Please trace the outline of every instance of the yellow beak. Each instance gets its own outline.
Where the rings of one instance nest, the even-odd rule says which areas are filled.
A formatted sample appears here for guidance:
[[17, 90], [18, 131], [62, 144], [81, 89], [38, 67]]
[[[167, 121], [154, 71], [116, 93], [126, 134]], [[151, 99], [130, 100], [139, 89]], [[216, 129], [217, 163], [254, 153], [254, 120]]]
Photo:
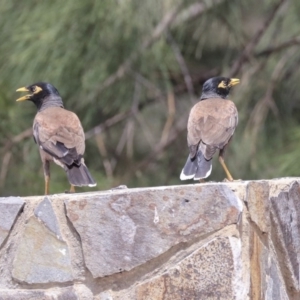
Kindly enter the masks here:
[[[30, 95], [26, 95], [24, 96], [19, 98], [15, 101], [24, 101], [29, 99], [30, 97]], [[16, 92], [29, 92], [29, 91], [26, 87], [22, 87], [18, 89], [17, 88]]]
[[230, 81], [230, 86], [232, 86], [236, 85], [240, 83], [240, 80], [236, 78], [231, 78]]

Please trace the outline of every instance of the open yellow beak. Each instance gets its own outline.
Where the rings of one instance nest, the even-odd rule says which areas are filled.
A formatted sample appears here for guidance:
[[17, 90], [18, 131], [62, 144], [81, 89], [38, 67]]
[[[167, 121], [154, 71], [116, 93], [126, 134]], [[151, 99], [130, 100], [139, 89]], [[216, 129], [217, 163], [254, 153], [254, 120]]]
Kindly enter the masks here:
[[[24, 101], [29, 99], [31, 95], [26, 95], [24, 96], [19, 98], [15, 101]], [[16, 92], [30, 92], [26, 87], [22, 87], [18, 89], [17, 88]]]
[[230, 81], [229, 87], [230, 85], [230, 87], [236, 85], [240, 83], [240, 80], [236, 78], [231, 78]]

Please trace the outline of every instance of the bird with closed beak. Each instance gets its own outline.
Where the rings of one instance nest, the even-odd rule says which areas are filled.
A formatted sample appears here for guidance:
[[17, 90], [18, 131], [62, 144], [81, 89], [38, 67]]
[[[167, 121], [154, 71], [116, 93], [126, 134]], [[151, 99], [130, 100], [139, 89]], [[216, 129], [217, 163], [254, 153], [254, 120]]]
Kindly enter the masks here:
[[236, 106], [232, 101], [227, 99], [231, 88], [240, 82], [238, 78], [214, 77], [207, 80], [203, 86], [200, 101], [193, 106], [190, 112], [187, 127], [187, 139], [189, 150], [189, 155], [185, 165], [181, 173], [180, 178], [182, 180], [192, 179], [200, 181], [207, 177], [211, 174], [212, 166], [212, 158], [216, 151], [219, 150], [219, 161], [223, 168], [229, 181], [234, 181], [224, 161], [224, 151], [233, 135], [238, 122], [238, 114]]
[[34, 139], [39, 147], [41, 159], [43, 164], [45, 183], [45, 195], [49, 194], [50, 168], [50, 162], [53, 161], [65, 170], [70, 184], [70, 192], [75, 192], [75, 186], [97, 186], [85, 164], [83, 156], [85, 151], [85, 135], [80, 121], [76, 114], [64, 108], [63, 102], [59, 93], [55, 87], [49, 83], [43, 82], [39, 82], [28, 86], [17, 89], [17, 92], [28, 92], [28, 94], [17, 99], [17, 101], [23, 101], [28, 100], [34, 103], [37, 108], [37, 113], [34, 119], [33, 126], [33, 133]]

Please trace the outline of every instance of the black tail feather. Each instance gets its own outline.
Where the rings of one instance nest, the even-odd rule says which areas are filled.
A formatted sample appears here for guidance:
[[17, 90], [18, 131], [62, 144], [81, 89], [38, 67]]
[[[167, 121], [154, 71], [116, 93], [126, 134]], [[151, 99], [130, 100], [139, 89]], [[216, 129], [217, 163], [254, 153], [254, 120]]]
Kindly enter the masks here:
[[191, 159], [190, 155], [189, 155], [185, 165], [180, 175], [180, 179], [183, 180], [192, 179], [197, 180], [208, 177], [210, 175], [212, 166], [212, 160], [206, 160], [201, 151], [199, 149], [195, 158]]
[[96, 183], [92, 177], [89, 171], [84, 163], [81, 163], [81, 165], [79, 167], [75, 165], [73, 165], [69, 168], [66, 171], [70, 184], [74, 185], [75, 186], [96, 186]]

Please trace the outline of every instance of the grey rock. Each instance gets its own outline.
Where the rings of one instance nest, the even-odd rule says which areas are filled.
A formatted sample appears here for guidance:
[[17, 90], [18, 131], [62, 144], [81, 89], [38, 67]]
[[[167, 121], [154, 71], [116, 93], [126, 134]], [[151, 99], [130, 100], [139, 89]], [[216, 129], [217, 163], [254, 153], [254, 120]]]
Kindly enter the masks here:
[[0, 246], [1, 248], [3, 242], [6, 238], [10, 231], [15, 221], [17, 216], [24, 205], [26, 203], [19, 197], [9, 197], [5, 198], [0, 198]]
[[300, 258], [299, 254], [300, 244], [300, 187], [298, 182], [294, 182], [288, 191], [282, 192], [276, 197], [271, 197], [272, 234], [272, 240], [274, 245], [276, 245], [276, 252], [287, 286], [293, 287], [298, 293], [300, 290], [299, 282], [300, 278]]
[[62, 239], [61, 234], [59, 227], [58, 221], [55, 214], [51, 203], [48, 197], [45, 197], [39, 204], [36, 208], [34, 212], [35, 216], [56, 236], [60, 239]]
[[273, 251], [272, 242], [269, 242], [269, 248], [264, 245], [261, 239], [253, 229], [251, 233], [251, 249], [250, 247], [251, 255], [251, 263], [250, 268], [251, 282], [250, 299], [283, 300], [288, 300], [289, 298], [287, 293], [286, 288], [280, 269], [279, 265], [276, 259], [276, 255]]
[[42, 224], [33, 216], [28, 220], [23, 234], [18, 245], [13, 264], [12, 276], [19, 281], [31, 284], [54, 282], [67, 282], [73, 280], [71, 264], [68, 247], [64, 241], [58, 239]]
[[242, 209], [241, 202], [231, 190], [224, 184], [208, 184], [204, 185], [190, 185], [171, 187], [140, 189], [121, 191], [91, 195], [85, 198], [82, 194], [80, 199], [72, 198], [65, 201], [68, 217], [81, 237], [85, 263], [87, 267], [95, 278], [113, 274], [122, 271], [127, 271], [148, 261], [167, 251], [173, 246], [181, 242], [189, 241], [197, 237], [213, 232], [231, 224], [237, 223]]

